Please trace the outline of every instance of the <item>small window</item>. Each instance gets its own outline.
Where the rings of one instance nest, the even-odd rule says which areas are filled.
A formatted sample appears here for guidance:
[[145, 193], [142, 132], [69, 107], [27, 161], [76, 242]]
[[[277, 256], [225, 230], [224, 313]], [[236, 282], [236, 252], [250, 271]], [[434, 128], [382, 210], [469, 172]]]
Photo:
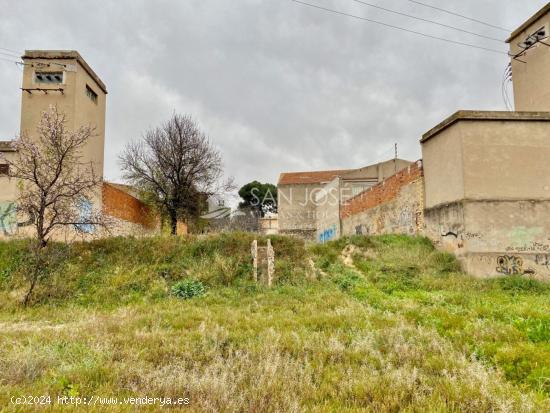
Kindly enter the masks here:
[[35, 72], [35, 82], [38, 83], [55, 84], [59, 84], [63, 83], [63, 72]]
[[93, 102], [97, 104], [98, 99], [98, 95], [87, 85], [86, 86], [86, 94], [90, 99]]
[[0, 164], [0, 176], [10, 175], [9, 174], [9, 165], [7, 164]]

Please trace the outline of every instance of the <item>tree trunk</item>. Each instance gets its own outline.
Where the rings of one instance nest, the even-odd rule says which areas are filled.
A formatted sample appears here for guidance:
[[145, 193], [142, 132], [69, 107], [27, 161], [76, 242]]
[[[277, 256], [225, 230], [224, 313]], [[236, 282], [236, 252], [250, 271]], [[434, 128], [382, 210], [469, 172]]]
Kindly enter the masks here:
[[41, 254], [43, 249], [45, 245], [45, 240], [39, 240], [37, 245], [37, 249], [35, 253], [34, 261], [33, 266], [32, 277], [30, 283], [29, 289], [26, 294], [23, 303], [24, 307], [27, 307], [30, 301], [32, 294], [39, 279], [41, 269], [43, 264]]
[[38, 280], [38, 274], [34, 274], [33, 278], [31, 281], [31, 283], [29, 289], [26, 294], [23, 302], [23, 306], [26, 307], [27, 307], [34, 289]]
[[170, 214], [170, 221], [171, 235], [177, 235], [177, 215], [176, 211], [170, 211], [169, 216]]

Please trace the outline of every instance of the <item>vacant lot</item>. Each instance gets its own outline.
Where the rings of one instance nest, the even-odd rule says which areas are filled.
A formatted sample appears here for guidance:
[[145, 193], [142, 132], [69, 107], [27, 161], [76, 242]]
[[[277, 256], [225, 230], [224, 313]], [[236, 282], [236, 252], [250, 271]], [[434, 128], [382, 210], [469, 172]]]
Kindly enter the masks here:
[[[25, 292], [24, 276], [29, 262], [26, 242], [0, 243], [0, 411], [58, 411], [57, 397], [151, 397], [189, 398], [189, 404], [181, 411], [242, 412], [361, 412], [434, 411], [479, 412], [550, 411], [550, 287], [546, 284], [518, 277], [479, 281], [460, 273], [454, 257], [435, 251], [427, 239], [396, 236], [345, 239], [321, 246], [305, 247], [300, 242], [282, 237], [272, 239], [277, 254], [277, 285], [270, 290], [251, 282], [250, 236], [241, 234], [198, 239], [158, 238], [144, 240], [118, 239], [68, 246], [52, 245], [46, 273], [28, 309], [17, 304]], [[201, 281], [208, 289], [207, 295], [185, 300], [171, 295], [172, 285], [189, 278]], [[51, 406], [11, 405], [13, 396], [51, 395]], [[86, 411], [135, 411], [135, 405], [86, 406]], [[84, 411], [84, 406], [65, 406], [62, 411]], [[139, 408], [143, 411], [158, 411], [159, 405]]]

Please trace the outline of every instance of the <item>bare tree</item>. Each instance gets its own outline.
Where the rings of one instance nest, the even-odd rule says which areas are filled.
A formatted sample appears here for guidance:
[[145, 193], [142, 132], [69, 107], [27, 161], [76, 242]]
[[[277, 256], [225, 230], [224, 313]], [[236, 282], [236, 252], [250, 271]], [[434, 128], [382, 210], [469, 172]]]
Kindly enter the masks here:
[[231, 182], [221, 183], [222, 173], [222, 159], [219, 151], [214, 148], [207, 137], [190, 116], [174, 114], [171, 119], [160, 126], [146, 132], [142, 141], [129, 143], [119, 158], [124, 174], [124, 178], [137, 188], [147, 194], [151, 194], [154, 203], [164, 215], [168, 217], [172, 234], [176, 235], [178, 218], [191, 218], [199, 216], [208, 198], [213, 195], [232, 188]]
[[17, 153], [14, 160], [4, 160], [8, 165], [10, 177], [18, 180], [17, 214], [27, 214], [36, 232], [35, 258], [34, 269], [27, 276], [31, 284], [24, 301], [27, 305], [36, 284], [43, 274], [43, 267], [45, 260], [43, 252], [54, 232], [59, 229], [69, 227], [76, 232], [87, 233], [93, 232], [96, 226], [104, 227], [106, 223], [101, 213], [94, 210], [92, 199], [100, 194], [101, 177], [96, 174], [92, 163], [82, 162], [82, 149], [93, 136], [94, 129], [85, 125], [74, 131], [66, 129], [66, 115], [58, 111], [57, 107], [51, 106], [48, 110], [43, 112], [34, 137], [23, 133], [12, 144]]

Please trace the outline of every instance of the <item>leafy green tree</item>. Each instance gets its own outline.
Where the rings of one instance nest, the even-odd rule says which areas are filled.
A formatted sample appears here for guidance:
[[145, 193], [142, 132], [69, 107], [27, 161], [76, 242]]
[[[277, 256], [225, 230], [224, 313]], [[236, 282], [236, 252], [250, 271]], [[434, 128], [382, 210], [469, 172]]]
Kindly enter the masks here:
[[253, 181], [240, 188], [239, 195], [243, 200], [239, 205], [242, 209], [248, 207], [258, 211], [262, 217], [269, 213], [277, 213], [277, 188], [275, 185], [267, 183], [261, 183], [257, 181]]

